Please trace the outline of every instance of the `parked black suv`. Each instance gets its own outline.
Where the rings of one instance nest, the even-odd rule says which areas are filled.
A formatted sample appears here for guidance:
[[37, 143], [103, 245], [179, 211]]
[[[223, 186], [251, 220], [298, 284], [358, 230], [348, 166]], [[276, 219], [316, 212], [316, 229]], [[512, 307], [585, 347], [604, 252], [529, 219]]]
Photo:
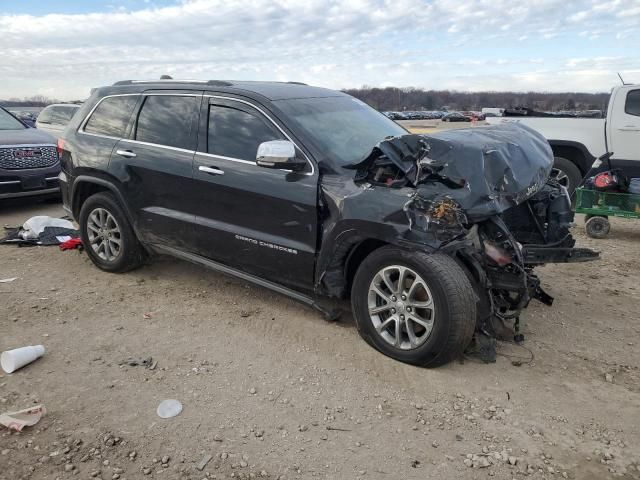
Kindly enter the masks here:
[[6, 110], [0, 107], [0, 199], [39, 195], [59, 195], [58, 175], [60, 171], [60, 166], [54, 138], [45, 133], [29, 127]]
[[391, 357], [414, 364], [433, 366], [445, 363], [464, 350], [476, 335], [495, 335], [501, 323], [515, 320], [532, 297], [550, 303], [532, 269], [540, 263], [588, 260], [598, 256], [592, 251], [576, 249], [568, 229], [573, 217], [566, 189], [548, 179], [554, 159], [546, 140], [532, 130], [513, 125], [452, 131], [432, 136], [412, 135], [383, 115], [344, 93], [293, 83], [257, 82], [183, 82], [171, 80], [150, 82], [124, 81], [95, 91], [74, 118], [60, 140], [63, 196], [66, 208], [78, 220], [87, 254], [100, 269], [120, 273], [139, 266], [148, 253], [165, 253], [247, 279], [312, 305], [331, 317], [334, 311], [318, 304], [318, 299], [350, 297], [358, 330], [368, 343]]

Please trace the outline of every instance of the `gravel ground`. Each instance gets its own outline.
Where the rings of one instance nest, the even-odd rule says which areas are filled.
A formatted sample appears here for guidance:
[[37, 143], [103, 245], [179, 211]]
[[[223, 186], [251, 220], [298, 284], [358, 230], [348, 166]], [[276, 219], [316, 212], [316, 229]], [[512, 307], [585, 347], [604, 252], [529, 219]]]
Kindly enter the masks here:
[[[539, 270], [545, 287], [557, 300], [552, 308], [534, 303], [524, 314], [525, 345], [500, 344], [497, 363], [485, 365], [467, 358], [432, 371], [405, 365], [378, 354], [360, 339], [349, 314], [338, 323], [328, 323], [310, 309], [264, 289], [177, 260], [160, 258], [136, 271], [116, 276], [95, 269], [85, 254], [48, 247], [21, 248], [0, 245], [0, 278], [19, 277], [15, 282], [0, 284], [0, 350], [41, 343], [48, 349], [44, 357], [13, 374], [0, 374], [0, 413], [43, 403], [49, 411], [37, 425], [14, 434], [0, 429], [0, 479], [99, 478], [106, 480], [149, 478], [389, 479], [568, 478], [577, 479], [640, 478], [640, 403], [638, 289], [640, 223], [614, 220], [610, 237], [597, 241], [584, 237], [581, 218], [575, 232], [580, 244], [602, 250], [602, 261], [584, 264], [547, 266]], [[15, 225], [36, 214], [64, 215], [59, 204], [26, 201], [0, 204], [0, 223]], [[185, 410], [175, 418], [159, 419], [156, 406], [167, 397], [181, 400]], [[126, 364], [128, 358], [150, 358], [155, 369]]]

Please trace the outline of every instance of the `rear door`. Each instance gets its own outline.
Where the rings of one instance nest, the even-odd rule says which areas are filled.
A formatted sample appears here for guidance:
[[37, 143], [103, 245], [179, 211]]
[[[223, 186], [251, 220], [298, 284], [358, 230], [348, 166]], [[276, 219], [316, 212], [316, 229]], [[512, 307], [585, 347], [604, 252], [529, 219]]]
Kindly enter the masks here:
[[[279, 125], [258, 105], [238, 99], [216, 96], [206, 97], [202, 109], [199, 147], [194, 160], [194, 203], [197, 233], [197, 248], [200, 254], [238, 269], [298, 288], [312, 288], [317, 232], [317, 171], [309, 160], [306, 171], [298, 173], [260, 167], [255, 162], [258, 145], [267, 140], [290, 139], [283, 127]], [[298, 154], [304, 156], [299, 149]]]
[[609, 151], [614, 152], [613, 159], [625, 160], [640, 161], [640, 88], [631, 88], [627, 89], [622, 88], [616, 93], [616, 98], [610, 108], [616, 109], [611, 112], [613, 116], [609, 126], [610, 138], [610, 142]]
[[148, 93], [144, 94], [129, 137], [120, 141], [114, 149], [109, 169], [116, 177], [124, 179], [123, 188], [128, 205], [137, 217], [137, 232], [145, 242], [163, 244], [186, 250], [193, 250], [193, 228], [194, 214], [189, 197], [190, 184], [193, 180], [192, 165], [197, 139], [198, 119], [202, 93], [172, 91], [165, 93]]

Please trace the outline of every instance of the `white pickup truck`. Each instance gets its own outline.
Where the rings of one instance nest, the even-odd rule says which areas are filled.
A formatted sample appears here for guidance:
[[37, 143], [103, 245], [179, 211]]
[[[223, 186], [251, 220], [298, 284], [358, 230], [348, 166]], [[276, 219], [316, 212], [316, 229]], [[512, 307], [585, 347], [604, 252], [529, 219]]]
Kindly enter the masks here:
[[613, 152], [611, 159], [612, 165], [623, 169], [627, 175], [640, 176], [640, 85], [624, 85], [613, 88], [609, 101], [606, 119], [531, 117], [490, 117], [485, 120], [490, 124], [496, 124], [508, 122], [518, 122], [537, 130], [547, 139], [555, 155], [555, 166], [553, 174], [571, 193], [579, 185], [583, 177], [590, 169], [595, 159], [608, 152]]

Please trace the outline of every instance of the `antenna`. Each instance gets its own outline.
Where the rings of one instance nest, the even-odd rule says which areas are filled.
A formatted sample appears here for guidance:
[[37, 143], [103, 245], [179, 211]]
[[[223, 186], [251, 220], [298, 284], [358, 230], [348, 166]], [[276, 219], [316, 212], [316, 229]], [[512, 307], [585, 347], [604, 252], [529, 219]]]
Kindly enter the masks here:
[[618, 71], [617, 74], [621, 81], [623, 86], [627, 85], [629, 85], [625, 83], [622, 77]]

